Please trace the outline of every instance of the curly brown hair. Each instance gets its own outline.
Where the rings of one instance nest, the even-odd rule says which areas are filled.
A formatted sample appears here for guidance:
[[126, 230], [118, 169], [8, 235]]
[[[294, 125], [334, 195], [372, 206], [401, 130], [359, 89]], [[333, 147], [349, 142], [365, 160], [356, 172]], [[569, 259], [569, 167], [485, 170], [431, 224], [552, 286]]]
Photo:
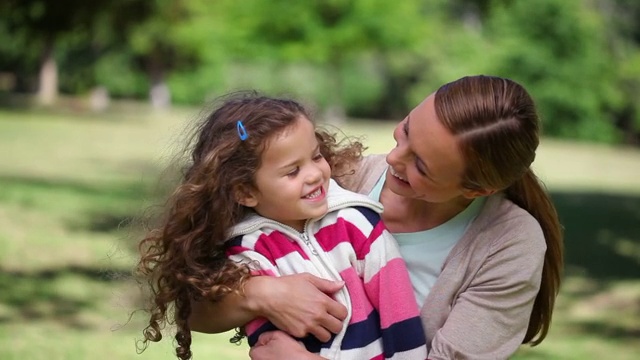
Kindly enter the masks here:
[[[149, 322], [143, 331], [142, 351], [151, 343], [162, 340], [162, 329], [168, 324], [175, 324], [177, 328], [175, 336], [177, 358], [191, 359], [191, 335], [188, 320], [191, 313], [191, 300], [218, 301], [230, 292], [241, 292], [243, 284], [251, 276], [248, 269], [227, 259], [224, 246], [228, 230], [252, 210], [236, 202], [236, 194], [243, 189], [254, 189], [254, 175], [261, 165], [261, 155], [269, 139], [283, 131], [301, 117], [312, 120], [302, 105], [295, 101], [262, 96], [255, 92], [243, 92], [229, 95], [222, 100], [222, 104], [196, 125], [185, 150], [190, 158], [177, 187], [169, 197], [157, 225], [149, 230], [139, 244], [140, 258], [135, 271], [145, 279], [150, 289]], [[316, 133], [322, 153], [332, 168], [332, 176], [338, 181], [362, 157], [363, 145], [358, 141], [347, 138], [338, 141], [335, 134], [317, 129]], [[239, 139], [237, 120], [241, 120], [248, 135], [246, 140]]]

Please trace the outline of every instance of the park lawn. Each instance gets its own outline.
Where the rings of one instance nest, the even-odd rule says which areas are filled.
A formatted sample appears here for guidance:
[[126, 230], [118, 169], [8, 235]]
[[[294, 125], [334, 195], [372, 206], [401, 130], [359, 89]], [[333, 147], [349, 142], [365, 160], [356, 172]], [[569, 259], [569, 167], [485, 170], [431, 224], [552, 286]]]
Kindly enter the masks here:
[[[105, 114], [91, 114], [78, 109], [36, 110], [0, 110], [0, 210], [0, 359], [172, 359], [172, 344], [168, 341], [150, 345], [140, 356], [136, 352], [136, 342], [144, 325], [144, 314], [136, 310], [141, 307], [139, 289], [129, 274], [135, 262], [136, 227], [129, 224], [148, 206], [155, 203], [154, 191], [160, 188], [164, 168], [179, 146], [185, 125], [198, 114], [190, 108], [159, 113], [138, 104], [121, 103]], [[547, 339], [540, 347], [522, 349], [514, 359], [570, 359], [608, 357], [618, 359], [633, 359], [640, 350], [640, 221], [640, 150], [544, 140], [534, 167], [553, 193], [567, 233], [567, 277], [559, 297], [555, 320]], [[208, 335], [194, 334], [193, 349], [196, 359], [246, 359], [246, 344], [238, 346], [227, 343], [231, 334]], [[349, 134], [367, 134], [364, 140], [371, 153], [384, 152], [393, 146], [391, 134], [394, 123], [358, 120], [341, 126]]]

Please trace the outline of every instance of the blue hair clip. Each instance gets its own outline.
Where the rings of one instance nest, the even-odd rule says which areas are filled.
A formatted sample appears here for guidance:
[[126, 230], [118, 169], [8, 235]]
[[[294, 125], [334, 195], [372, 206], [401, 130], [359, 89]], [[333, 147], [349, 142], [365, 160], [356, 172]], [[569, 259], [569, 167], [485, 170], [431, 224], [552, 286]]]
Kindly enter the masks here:
[[248, 137], [248, 134], [242, 122], [242, 120], [238, 120], [237, 123], [236, 127], [237, 129], [238, 135], [241, 141], [245, 141]]

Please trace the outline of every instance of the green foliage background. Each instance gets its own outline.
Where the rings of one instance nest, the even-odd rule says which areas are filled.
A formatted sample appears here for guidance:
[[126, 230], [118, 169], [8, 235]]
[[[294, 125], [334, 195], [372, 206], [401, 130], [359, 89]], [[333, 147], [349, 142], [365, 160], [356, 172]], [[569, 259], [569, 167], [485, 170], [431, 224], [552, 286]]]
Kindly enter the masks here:
[[43, 50], [51, 45], [58, 65], [61, 91], [70, 95], [85, 95], [97, 85], [106, 88], [112, 97], [146, 99], [153, 84], [167, 84], [174, 104], [200, 105], [211, 98], [233, 90], [252, 88], [275, 94], [291, 94], [317, 106], [320, 111], [334, 111], [350, 117], [399, 118], [440, 85], [465, 75], [483, 73], [510, 77], [524, 84], [536, 99], [544, 119], [546, 135], [600, 142], [640, 144], [640, 23], [640, 3], [630, 0], [404, 0], [398, 3], [384, 0], [320, 0], [298, 1], [276, 0], [168, 0], [58, 1], [56, 6], [45, 0], [7, 0], [0, 5], [0, 75], [14, 76], [13, 86], [0, 87], [3, 92], [35, 92]]

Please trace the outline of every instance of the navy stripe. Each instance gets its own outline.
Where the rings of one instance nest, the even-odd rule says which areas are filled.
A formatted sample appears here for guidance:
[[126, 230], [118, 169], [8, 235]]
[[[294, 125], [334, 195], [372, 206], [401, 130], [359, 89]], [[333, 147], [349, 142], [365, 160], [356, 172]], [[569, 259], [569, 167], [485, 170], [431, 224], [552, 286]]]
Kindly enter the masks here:
[[354, 209], [355, 209], [361, 213], [369, 222], [372, 226], [375, 226], [380, 220], [380, 214], [369, 208], [360, 206], [354, 207]]
[[415, 317], [394, 324], [388, 328], [382, 330], [383, 345], [385, 358], [390, 358], [397, 352], [401, 352], [414, 349], [426, 344], [426, 337], [422, 325], [421, 319], [419, 317]]
[[241, 246], [242, 244], [243, 235], [240, 235], [226, 241], [225, 244], [225, 249], [229, 249], [230, 247], [237, 246]]
[[[301, 339], [296, 337], [296, 340], [301, 341], [304, 345], [307, 350], [314, 353], [319, 353], [322, 348], [329, 348], [331, 345], [335, 337], [335, 334], [333, 334], [330, 340], [324, 343], [320, 341], [315, 337], [311, 335], [305, 337]], [[279, 330], [277, 327], [270, 322], [266, 322], [250, 335], [248, 337], [248, 344], [252, 347], [257, 343], [259, 336], [263, 333], [270, 331]]]
[[295, 340], [301, 341], [307, 350], [314, 353], [320, 353], [321, 348], [330, 348], [332, 343], [336, 337], [333, 333], [331, 339], [327, 342], [322, 342], [318, 340], [315, 336], [309, 335], [301, 339], [299, 338]]
[[265, 332], [269, 331], [278, 330], [278, 328], [270, 322], [266, 322], [250, 335], [248, 337], [248, 342], [251, 347], [253, 347], [257, 342], [260, 335]]
[[380, 320], [379, 313], [374, 309], [365, 320], [357, 323], [351, 324], [348, 327], [341, 345], [341, 349], [346, 350], [364, 347], [380, 338], [382, 335], [380, 328]]

